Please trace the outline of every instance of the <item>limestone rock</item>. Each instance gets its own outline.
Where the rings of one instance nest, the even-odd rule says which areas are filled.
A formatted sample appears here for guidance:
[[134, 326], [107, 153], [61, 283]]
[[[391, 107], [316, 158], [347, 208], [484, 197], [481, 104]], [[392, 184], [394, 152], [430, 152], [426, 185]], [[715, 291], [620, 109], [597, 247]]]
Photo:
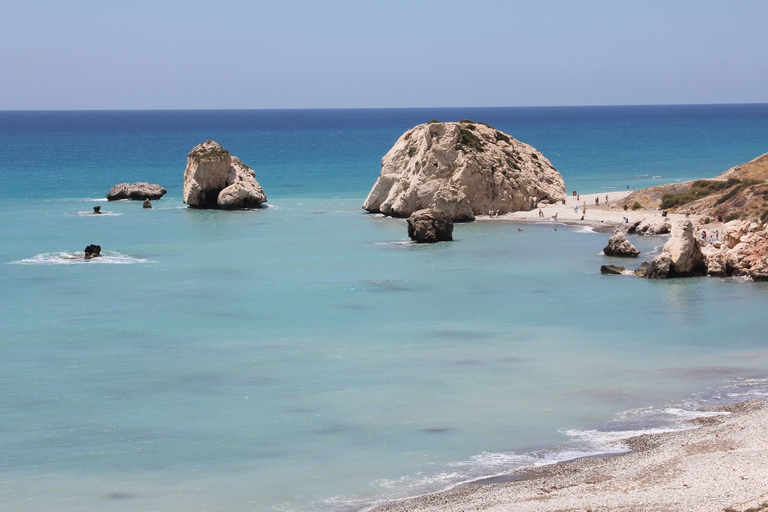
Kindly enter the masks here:
[[145, 199], [143, 204], [143, 208], [147, 209], [151, 209], [152, 207], [151, 203], [149, 199]]
[[704, 275], [706, 271], [705, 259], [695, 235], [692, 223], [688, 220], [682, 220], [673, 225], [672, 236], [663, 247], [661, 254], [655, 257], [649, 264], [648, 274], [649, 278], [681, 277], [699, 275]]
[[363, 205], [364, 210], [399, 217], [407, 217], [416, 211], [427, 208], [434, 208], [446, 213], [455, 221], [472, 220], [476, 214], [497, 211], [501, 214], [514, 211], [533, 209], [539, 201], [550, 196], [558, 199], [565, 197], [565, 186], [561, 175], [539, 151], [485, 124], [462, 121], [446, 123], [433, 122], [416, 126], [403, 134], [382, 160], [382, 170]]
[[646, 270], [646, 277], [650, 279], [663, 279], [669, 276], [671, 264], [671, 260], [668, 254], [662, 253], [651, 260]]
[[648, 274], [649, 266], [648, 262], [642, 262], [640, 266], [636, 269], [633, 272], [636, 277], [642, 278], [646, 278]]
[[453, 222], [451, 218], [447, 213], [434, 209], [423, 209], [413, 213], [407, 220], [408, 226], [408, 234], [411, 239], [417, 242], [426, 243], [432, 243], [442, 241], [452, 241]]
[[619, 275], [624, 274], [626, 270], [625, 267], [612, 265], [601, 265], [600, 272], [601, 270], [601, 274], [614, 274]]
[[631, 257], [637, 257], [640, 253], [625, 237], [623, 234], [615, 234], [609, 238], [608, 245], [602, 250], [606, 256]]
[[233, 209], [258, 207], [267, 200], [265, 193], [255, 178], [255, 172], [236, 157], [231, 156], [228, 151], [211, 139], [195, 147], [188, 155], [187, 165], [184, 175], [183, 201], [190, 206], [196, 208], [212, 208]]
[[671, 229], [671, 223], [669, 217], [659, 216], [648, 216], [634, 226], [634, 230], [637, 234], [650, 235], [661, 235], [670, 233]]
[[166, 189], [159, 185], [145, 182], [138, 182], [133, 184], [123, 183], [114, 185], [110, 190], [106, 197], [109, 201], [126, 199], [139, 200], [143, 201], [149, 199], [154, 200], [159, 199], [168, 192]]

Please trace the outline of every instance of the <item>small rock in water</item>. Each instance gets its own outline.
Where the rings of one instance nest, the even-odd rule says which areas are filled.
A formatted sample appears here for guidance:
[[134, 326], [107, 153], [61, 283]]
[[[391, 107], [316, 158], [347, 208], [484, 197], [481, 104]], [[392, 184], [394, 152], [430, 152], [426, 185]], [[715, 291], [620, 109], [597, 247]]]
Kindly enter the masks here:
[[149, 199], [145, 199], [143, 204], [143, 208], [149, 209], [153, 208], [152, 207], [151, 203]]
[[616, 274], [621, 275], [626, 271], [625, 267], [613, 265], [601, 265], [600, 272], [601, 270], [601, 274]]
[[91, 244], [86, 247], [84, 251], [85, 255], [85, 259], [89, 259], [100, 256], [101, 247], [98, 245]]

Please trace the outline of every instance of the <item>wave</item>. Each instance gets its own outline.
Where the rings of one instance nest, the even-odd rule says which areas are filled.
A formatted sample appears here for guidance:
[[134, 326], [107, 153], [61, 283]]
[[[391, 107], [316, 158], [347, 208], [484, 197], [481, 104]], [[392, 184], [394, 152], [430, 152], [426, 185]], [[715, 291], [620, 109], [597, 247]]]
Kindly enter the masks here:
[[122, 213], [109, 211], [103, 211], [98, 214], [94, 214], [94, 212], [92, 211], [79, 211], [78, 210], [77, 215], [82, 215], [95, 216], [93, 217], [100, 216], [119, 216], [123, 215]]
[[570, 229], [571, 232], [578, 233], [582, 233], [595, 234], [596, 232], [593, 228], [593, 227], [585, 225], [578, 225], [580, 226], [575, 226]]
[[380, 480], [373, 483], [378, 491], [375, 498], [340, 496], [334, 497], [315, 504], [310, 510], [323, 511], [330, 510], [346, 512], [369, 510], [386, 503], [432, 493], [445, 491], [462, 484], [510, 481], [522, 477], [512, 472], [523, 469], [537, 467], [587, 457], [615, 455], [631, 451], [626, 441], [634, 436], [692, 429], [696, 426], [690, 421], [697, 418], [710, 417], [730, 414], [729, 412], [706, 410], [720, 405], [747, 400], [768, 397], [768, 378], [741, 378], [724, 381], [722, 386], [696, 394], [680, 403], [629, 410], [616, 415], [601, 427], [588, 429], [564, 429], [559, 431], [569, 439], [560, 445], [520, 453], [514, 452], [486, 452], [472, 457], [468, 460], [448, 464], [444, 470], [432, 473], [422, 472], [392, 480]]
[[39, 254], [30, 258], [9, 262], [10, 264], [29, 265], [59, 265], [82, 264], [124, 264], [151, 263], [151, 260], [131, 256], [112, 251], [103, 251], [99, 257], [85, 260], [82, 252], [73, 253], [69, 252], [52, 252]]

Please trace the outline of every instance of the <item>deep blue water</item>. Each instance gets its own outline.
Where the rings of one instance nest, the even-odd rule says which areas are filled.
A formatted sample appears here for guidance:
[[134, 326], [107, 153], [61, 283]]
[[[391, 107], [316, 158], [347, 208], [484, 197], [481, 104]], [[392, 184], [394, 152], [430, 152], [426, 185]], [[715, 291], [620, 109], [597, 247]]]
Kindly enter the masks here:
[[[104, 112], [0, 112], [0, 178], [4, 185], [0, 229], [0, 499], [3, 511], [162, 511], [361, 510], [384, 498], [414, 495], [528, 465], [619, 449], [612, 441], [633, 431], [673, 428], [703, 405], [768, 394], [767, 284], [704, 278], [661, 282], [599, 275], [599, 265], [611, 260], [599, 254], [608, 236], [578, 228], [478, 223], [456, 225], [453, 243], [422, 246], [408, 243], [404, 221], [364, 214], [360, 206], [378, 174], [381, 158], [404, 130], [431, 119], [484, 121], [540, 149], [563, 174], [569, 191], [593, 192], [711, 176], [768, 151], [768, 105], [368, 110]], [[269, 209], [232, 212], [189, 210], [180, 200], [187, 151], [210, 137], [254, 168], [269, 198]], [[170, 191], [148, 211], [136, 202], [103, 202], [112, 184], [136, 181], [159, 183]], [[106, 256], [92, 262], [67, 259], [91, 243], [101, 244]], [[666, 240], [649, 237], [632, 239], [648, 260]], [[87, 214], [98, 203], [107, 215]]]

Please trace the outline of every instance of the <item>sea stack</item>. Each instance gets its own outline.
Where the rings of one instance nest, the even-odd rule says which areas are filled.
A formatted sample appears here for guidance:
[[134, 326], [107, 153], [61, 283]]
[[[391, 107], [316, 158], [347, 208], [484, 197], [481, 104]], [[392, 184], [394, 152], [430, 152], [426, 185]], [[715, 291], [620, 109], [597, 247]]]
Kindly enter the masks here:
[[215, 142], [209, 140], [196, 146], [188, 155], [187, 165], [184, 173], [183, 202], [194, 208], [240, 209], [260, 207], [267, 199], [263, 189], [256, 180], [254, 171]]
[[516, 211], [534, 209], [539, 201], [549, 197], [559, 199], [565, 198], [565, 186], [562, 176], [538, 150], [486, 124], [464, 120], [459, 122], [433, 122], [419, 125], [405, 132], [383, 158], [381, 173], [363, 205], [364, 210], [396, 217], [408, 217], [415, 211], [430, 208], [444, 212], [454, 221], [472, 221], [475, 215], [491, 211], [501, 214]]

